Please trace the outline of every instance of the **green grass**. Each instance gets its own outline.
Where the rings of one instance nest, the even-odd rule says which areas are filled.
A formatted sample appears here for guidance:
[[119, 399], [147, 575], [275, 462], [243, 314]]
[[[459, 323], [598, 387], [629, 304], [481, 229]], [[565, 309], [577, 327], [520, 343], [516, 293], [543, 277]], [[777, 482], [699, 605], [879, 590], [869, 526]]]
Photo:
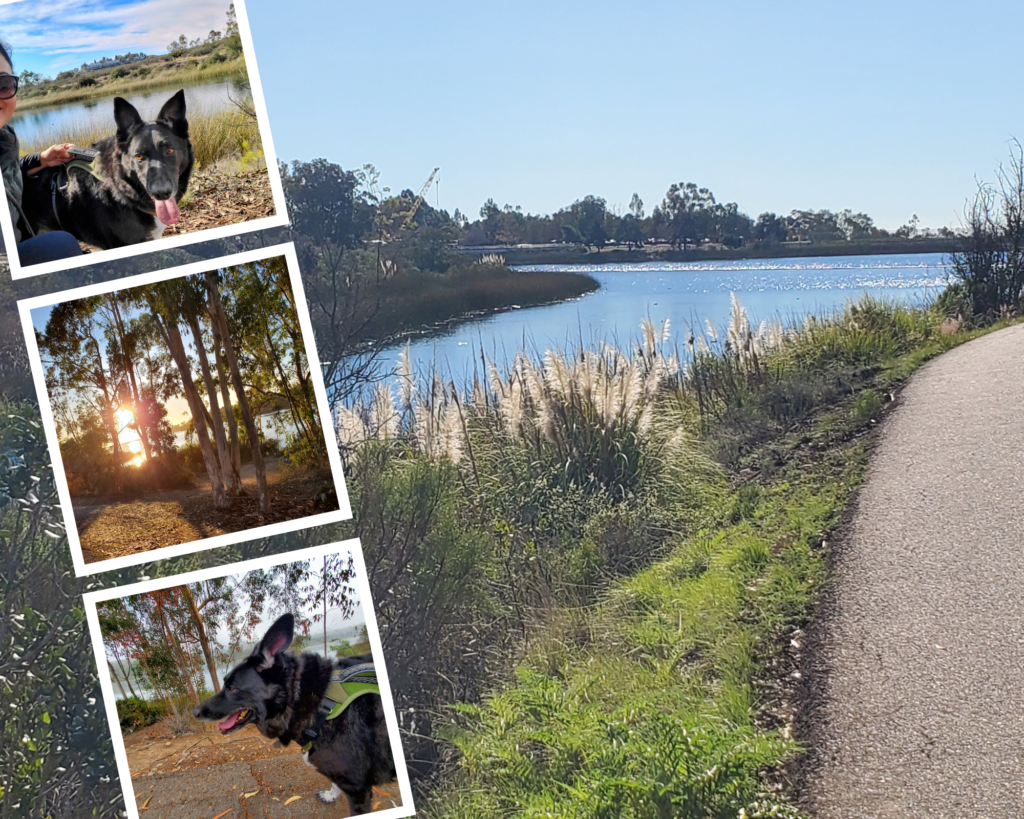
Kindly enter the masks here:
[[515, 683], [476, 706], [465, 706], [447, 735], [462, 754], [458, 770], [426, 805], [428, 816], [723, 817], [796, 814], [781, 795], [769, 791], [761, 775], [798, 752], [787, 728], [766, 731], [762, 726], [766, 702], [758, 685], [768, 663], [788, 635], [804, 624], [825, 575], [824, 534], [834, 527], [864, 471], [866, 444], [860, 439], [831, 451], [827, 457], [781, 473], [742, 509], [739, 521], [708, 529], [678, 543], [667, 558], [615, 585], [573, 628], [553, 629], [517, 670]]

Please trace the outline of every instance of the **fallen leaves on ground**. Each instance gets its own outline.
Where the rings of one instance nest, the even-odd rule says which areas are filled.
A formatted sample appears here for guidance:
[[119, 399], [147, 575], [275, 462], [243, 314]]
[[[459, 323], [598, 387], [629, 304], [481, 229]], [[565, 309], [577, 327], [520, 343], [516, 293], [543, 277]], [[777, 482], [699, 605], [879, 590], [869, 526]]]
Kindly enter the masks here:
[[189, 185], [190, 197], [181, 211], [181, 221], [165, 230], [163, 237], [191, 233], [212, 228], [246, 222], [275, 215], [276, 211], [267, 169], [230, 174], [212, 168], [195, 171]]
[[[229, 499], [225, 507], [216, 507], [209, 489], [182, 490], [162, 493], [149, 499], [142, 499], [98, 505], [87, 513], [76, 517], [85, 562], [93, 562], [204, 539], [229, 532], [246, 531], [270, 524], [307, 517], [327, 511], [317, 500], [317, 492], [323, 485], [323, 478], [297, 476], [268, 484], [272, 507], [266, 515], [259, 509], [255, 487], [243, 487], [243, 495]], [[332, 509], [338, 508], [336, 499]]]

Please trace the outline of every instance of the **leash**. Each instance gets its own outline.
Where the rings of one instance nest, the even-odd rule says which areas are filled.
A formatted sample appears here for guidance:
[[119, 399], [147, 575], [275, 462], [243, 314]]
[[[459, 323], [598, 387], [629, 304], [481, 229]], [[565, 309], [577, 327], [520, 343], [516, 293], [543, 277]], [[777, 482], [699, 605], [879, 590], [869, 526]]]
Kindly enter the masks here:
[[323, 726], [324, 722], [337, 718], [357, 699], [366, 694], [380, 694], [373, 662], [336, 670], [331, 676], [329, 685], [322, 700], [313, 726], [302, 731], [301, 738], [306, 741], [302, 748], [302, 752], [308, 752]]

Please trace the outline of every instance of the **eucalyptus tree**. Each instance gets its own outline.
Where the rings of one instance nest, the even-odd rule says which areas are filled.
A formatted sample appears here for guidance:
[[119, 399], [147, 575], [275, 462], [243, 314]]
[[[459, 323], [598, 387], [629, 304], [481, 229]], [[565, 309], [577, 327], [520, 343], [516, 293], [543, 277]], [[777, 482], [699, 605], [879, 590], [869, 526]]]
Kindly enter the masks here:
[[205, 274], [206, 282], [209, 295], [209, 308], [211, 317], [219, 326], [226, 360], [230, 373], [232, 383], [249, 440], [256, 474], [257, 492], [260, 508], [263, 513], [270, 512], [270, 498], [267, 485], [265, 465], [258, 433], [239, 368], [236, 352], [229, 331], [229, 327], [221, 296], [219, 283], [221, 276], [220, 271], [212, 270]]
[[107, 369], [97, 332], [98, 328], [94, 318], [101, 297], [92, 297], [80, 300], [65, 302], [53, 307], [43, 333], [37, 333], [37, 343], [46, 364], [46, 381], [48, 392], [60, 399], [72, 396], [95, 404], [109, 436], [115, 467], [122, 466], [121, 447], [115, 414], [119, 408], [118, 385], [115, 375]]
[[[206, 390], [213, 430], [219, 456], [219, 461], [229, 495], [236, 496], [241, 493], [240, 468], [236, 468], [225, 431], [218, 395], [218, 389], [211, 370], [200, 323], [200, 316], [208, 318], [205, 286], [198, 276], [181, 279], [179, 310], [191, 333]], [[225, 413], [231, 414], [230, 402], [225, 407]]]
[[286, 260], [282, 256], [240, 266], [224, 273], [232, 287], [232, 300], [228, 311], [230, 324], [238, 329], [238, 339], [246, 354], [245, 374], [250, 384], [263, 395], [280, 397], [286, 401], [296, 429], [312, 446], [323, 446], [315, 395], [296, 306], [288, 275]]
[[139, 435], [146, 461], [152, 457], [150, 419], [146, 403], [139, 388], [136, 367], [148, 340], [143, 329], [128, 318], [126, 311], [131, 308], [125, 294], [116, 292], [102, 295], [96, 305], [96, 314], [100, 326], [108, 340], [107, 352], [111, 368], [122, 378], [122, 383], [129, 388], [133, 408], [131, 425]]
[[220, 507], [227, 505], [222, 470], [210, 441], [206, 417], [207, 413], [192, 377], [191, 366], [185, 350], [179, 324], [183, 320], [182, 312], [188, 299], [188, 286], [183, 279], [173, 279], [138, 288], [136, 293], [147, 304], [154, 322], [177, 367], [195, 428], [204, 464], [210, 479], [214, 504]]

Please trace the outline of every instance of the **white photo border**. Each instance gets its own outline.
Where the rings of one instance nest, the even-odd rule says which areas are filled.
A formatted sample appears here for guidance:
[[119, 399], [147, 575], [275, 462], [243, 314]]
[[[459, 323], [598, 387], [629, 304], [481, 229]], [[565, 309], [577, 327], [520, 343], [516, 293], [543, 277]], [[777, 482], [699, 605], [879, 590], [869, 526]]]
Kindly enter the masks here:
[[0, 203], [0, 229], [7, 251], [11, 277], [15, 280], [123, 259], [211, 240], [226, 238], [254, 231], [284, 226], [289, 223], [282, 181], [275, 151], [244, 0], [235, 0], [235, 10], [261, 138], [276, 214], [230, 225], [226, 225], [70, 258], [26, 266], [21, 265], [4, 186], [0, 183]]
[[[287, 243], [79, 288], [19, 301], [18, 306], [24, 331], [32, 375], [39, 399], [40, 410], [76, 575], [81, 576], [114, 570], [236, 543], [349, 519], [352, 514], [342, 467], [334, 420], [331, 414], [298, 264], [294, 243]], [[306, 353], [339, 504], [338, 510], [266, 525], [115, 558], [85, 564], [49, 396], [31, 314], [34, 309], [195, 274], [262, 260], [279, 256], [286, 258]]]
[[240, 562], [83, 594], [84, 607], [91, 634], [101, 689], [110, 727], [118, 770], [125, 798], [127, 814], [130, 819], [140, 819], [132, 779], [116, 707], [116, 703], [98, 619], [97, 603], [172, 587], [334, 554], [349, 550], [355, 562], [356, 584], [366, 618], [367, 633], [375, 663], [403, 806], [375, 812], [374, 816], [383, 819], [398, 819], [415, 814], [412, 793], [400, 737], [396, 713], [360, 542], [357, 538], [345, 541]]

